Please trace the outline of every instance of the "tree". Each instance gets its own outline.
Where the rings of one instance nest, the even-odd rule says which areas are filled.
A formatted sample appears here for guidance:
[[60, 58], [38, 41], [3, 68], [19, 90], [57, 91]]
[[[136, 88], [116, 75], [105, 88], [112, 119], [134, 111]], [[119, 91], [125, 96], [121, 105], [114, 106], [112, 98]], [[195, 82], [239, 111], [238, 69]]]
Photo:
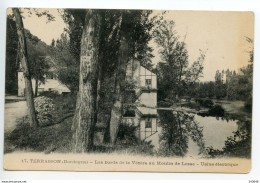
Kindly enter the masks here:
[[119, 50], [118, 63], [115, 82], [115, 100], [111, 111], [110, 128], [110, 140], [112, 145], [115, 145], [117, 135], [118, 131], [119, 125], [122, 119], [123, 107], [123, 83], [125, 79], [127, 63], [130, 57], [129, 54], [129, 46], [127, 40], [129, 37], [127, 30], [127, 19], [126, 21], [127, 12], [123, 12], [120, 19], [120, 45]]
[[[117, 83], [123, 91], [124, 79], [119, 79], [121, 74], [118, 74], [120, 65], [119, 62], [121, 29], [122, 19], [122, 10], [98, 10], [101, 17], [100, 33], [99, 40], [99, 46], [98, 67], [97, 71], [98, 77], [96, 106], [97, 122], [106, 123], [106, 136], [105, 140], [110, 140], [110, 131], [111, 111], [118, 95]], [[150, 62], [151, 54], [152, 49], [147, 45], [151, 37], [148, 33], [151, 28], [151, 24], [148, 19], [150, 11], [139, 11], [131, 11], [132, 13], [128, 12], [129, 17], [126, 17], [125, 29], [128, 29], [129, 34], [126, 39], [126, 42], [131, 43], [124, 63], [131, 58], [142, 61], [142, 65], [151, 66], [147, 63]], [[70, 47], [69, 50], [77, 62], [77, 56], [81, 49], [79, 35], [82, 30], [84, 23], [84, 10], [75, 10], [67, 9], [62, 13], [64, 21], [68, 24], [67, 32], [69, 36], [69, 43]], [[70, 63], [70, 68], [74, 68], [74, 65]], [[66, 71], [62, 73], [67, 73]]]
[[150, 31], [152, 27], [151, 22], [147, 19], [151, 11], [143, 11], [137, 10], [133, 11], [123, 10], [120, 16], [118, 25], [119, 29], [119, 40], [118, 61], [115, 72], [114, 97], [113, 106], [111, 111], [110, 120], [110, 141], [113, 147], [115, 145], [119, 126], [121, 122], [126, 102], [125, 97], [125, 90], [128, 86], [126, 79], [125, 81], [127, 64], [130, 59], [134, 59], [139, 60], [142, 65], [146, 67], [150, 67], [150, 59], [154, 56], [150, 53], [152, 50], [148, 45], [149, 40], [150, 42], [151, 36]]
[[100, 28], [101, 18], [97, 10], [86, 10], [85, 19], [81, 41], [80, 67], [79, 90], [77, 98], [77, 102], [75, 114], [73, 120], [73, 125], [72, 127], [74, 131], [73, 138], [73, 148], [74, 152], [83, 152], [90, 151], [93, 147], [94, 129], [96, 121], [96, 106], [97, 84], [97, 74], [98, 60], [99, 48]]
[[216, 98], [219, 99], [224, 98], [226, 95], [226, 85], [224, 81], [224, 74], [225, 76], [224, 70], [221, 71], [217, 70], [215, 76], [215, 88]]
[[16, 26], [13, 15], [8, 15], [7, 18], [7, 22], [6, 41], [6, 62], [5, 85], [5, 89], [6, 93], [11, 94], [17, 94], [17, 82], [18, 84], [17, 78], [18, 78], [17, 74], [19, 67], [19, 57], [18, 42], [18, 38]]
[[184, 37], [184, 41], [179, 41], [179, 37], [175, 30], [175, 22], [163, 20], [158, 22], [159, 26], [157, 28], [154, 32], [155, 40], [159, 49], [160, 56], [161, 60], [157, 65], [158, 85], [158, 99], [161, 100], [167, 98], [175, 100], [178, 100], [181, 95], [185, 94], [188, 89], [193, 86], [195, 82], [197, 82], [202, 75], [203, 67], [203, 62], [205, 58], [205, 52], [201, 52], [200, 56], [197, 60], [193, 62], [190, 68], [188, 67], [189, 61], [189, 57]]
[[31, 80], [31, 76], [29, 68], [29, 63], [28, 58], [27, 47], [24, 29], [22, 18], [20, 12], [18, 8], [12, 8], [13, 13], [15, 17], [16, 24], [18, 37], [19, 47], [20, 57], [23, 71], [25, 82], [26, 98], [29, 115], [29, 120], [30, 124], [32, 127], [36, 127], [38, 126], [38, 122], [36, 116], [33, 98], [32, 84]]
[[51, 58], [54, 60], [55, 64], [55, 68], [58, 74], [58, 78], [61, 82], [62, 83], [68, 87], [72, 93], [76, 93], [78, 91], [79, 81], [79, 60], [73, 56], [73, 54], [71, 50], [70, 41], [67, 34], [66, 33], [62, 33], [60, 37], [60, 38], [53, 42], [53, 44], [56, 43], [55, 46], [51, 46]]
[[34, 96], [37, 97], [37, 96], [39, 81], [42, 83], [45, 83], [45, 75], [48, 71], [50, 67], [48, 60], [50, 59], [48, 55], [49, 46], [48, 46], [37, 37], [32, 35], [29, 31], [25, 30], [26, 36], [27, 44], [29, 60], [29, 67], [31, 75], [32, 78], [35, 79], [35, 90]]

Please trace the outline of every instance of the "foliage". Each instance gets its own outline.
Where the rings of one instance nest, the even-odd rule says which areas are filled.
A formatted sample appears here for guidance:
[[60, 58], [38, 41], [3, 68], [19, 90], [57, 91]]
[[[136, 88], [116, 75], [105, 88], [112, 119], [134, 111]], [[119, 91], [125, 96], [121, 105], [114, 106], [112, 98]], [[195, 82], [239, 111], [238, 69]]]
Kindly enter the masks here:
[[70, 115], [74, 114], [76, 103], [76, 96], [72, 94], [64, 95], [60, 95], [56, 93], [50, 92], [42, 92], [38, 98], [37, 96], [34, 100], [37, 114], [37, 118], [40, 120], [39, 121], [40, 126], [47, 126], [62, 122], [65, 118], [66, 120], [67, 116], [72, 116]]
[[121, 123], [119, 127], [119, 131], [117, 137], [118, 141], [116, 142], [119, 143], [121, 145], [134, 145], [138, 143], [138, 140], [136, 136], [135, 135], [136, 129], [137, 127], [133, 125], [129, 125], [127, 124]]
[[196, 102], [200, 104], [200, 106], [208, 108], [212, 108], [214, 104], [212, 100], [208, 99], [201, 99], [199, 98], [195, 100]]
[[[6, 66], [6, 91], [9, 93], [17, 94], [17, 73], [20, 67], [19, 55], [18, 48], [19, 48], [18, 41], [18, 35], [17, 35], [15, 22], [12, 15], [8, 15], [7, 20], [7, 29], [8, 29], [7, 33]], [[36, 36], [32, 35], [29, 30], [25, 29], [25, 33], [27, 45], [28, 57], [30, 73], [32, 78], [37, 79], [44, 83], [45, 79], [44, 75], [46, 74], [49, 68], [49, 62], [47, 57], [49, 49], [49, 47]]]
[[215, 104], [217, 105], [215, 105], [210, 109], [208, 110], [208, 114], [211, 116], [216, 116], [221, 117], [225, 115], [225, 111], [221, 105]]
[[192, 140], [197, 143], [200, 148], [200, 150], [201, 154], [204, 150], [203, 129], [203, 128], [199, 126], [198, 122], [195, 121], [193, 115], [187, 114], [183, 112], [162, 111], [158, 111], [161, 119], [160, 124], [162, 128], [162, 133], [160, 137], [160, 145], [159, 154], [165, 156], [173, 156], [171, 155], [179, 156], [183, 156], [186, 154], [188, 146], [188, 142], [189, 138], [187, 137], [191, 137]]
[[[78, 91], [78, 77], [80, 53], [81, 38], [85, 17], [85, 10], [81, 9], [66, 9], [60, 12], [66, 24], [67, 22], [66, 34], [62, 35], [59, 40], [53, 41], [52, 45], [55, 45], [54, 53], [56, 54], [55, 58], [60, 66], [59, 77], [60, 80], [73, 91]], [[114, 77], [114, 73], [117, 68], [117, 63], [119, 44], [119, 33], [120, 29], [119, 22], [120, 14], [125, 10], [97, 10], [103, 18], [102, 18], [100, 42], [99, 54], [100, 63], [99, 67], [101, 74], [100, 79], [102, 83], [105, 77]], [[148, 43], [151, 39], [150, 30], [151, 32], [152, 24], [148, 18], [152, 11], [132, 10], [127, 17], [127, 29], [131, 32], [129, 40], [133, 40], [134, 44], [130, 46], [131, 58], [139, 60], [143, 66], [151, 67], [152, 48], [148, 46]], [[58, 44], [62, 44], [64, 46], [58, 46]]]
[[51, 48], [51, 58], [54, 62], [53, 67], [57, 73], [58, 77], [59, 80], [71, 90], [71, 92], [74, 92], [78, 90], [79, 76], [79, 60], [76, 59], [73, 55], [71, 50], [70, 41], [67, 34], [62, 33], [59, 39], [57, 39]]
[[[207, 97], [212, 98], [234, 100], [241, 100], [246, 101], [245, 108], [250, 112], [252, 109], [252, 98], [253, 76], [253, 60], [254, 48], [250, 47], [248, 64], [247, 66], [240, 68], [238, 72], [230, 70], [229, 69], [220, 71], [221, 70], [217, 70], [215, 76], [215, 82], [210, 81], [212, 82], [196, 83], [195, 86], [195, 92], [191, 90], [188, 94], [202, 98]], [[251, 45], [253, 42], [253, 40], [249, 38], [246, 38], [246, 41]]]
[[48, 125], [53, 123], [52, 114], [55, 109], [55, 106], [52, 99], [42, 96], [40, 97], [38, 97], [34, 98], [35, 109], [36, 111], [37, 117], [39, 124], [39, 126], [43, 126]]
[[165, 99], [166, 100], [162, 100], [157, 103], [158, 106], [161, 107], [169, 107], [173, 105], [173, 103], [170, 99], [170, 101]]
[[28, 31], [26, 30], [27, 43], [27, 47], [29, 60], [29, 67], [31, 75], [31, 77], [42, 82], [43, 83], [45, 83], [45, 75], [48, 71], [50, 68], [50, 61], [48, 55], [49, 50], [49, 46], [48, 46], [37, 37], [33, 35]]
[[234, 132], [233, 131], [233, 136], [228, 137], [226, 141], [225, 140], [225, 145], [222, 150], [215, 149], [211, 147], [207, 147], [205, 152], [211, 157], [227, 156], [231, 157], [250, 158], [251, 156], [251, 121], [242, 117], [237, 117], [240, 118], [237, 122], [238, 126], [238, 130]]
[[187, 50], [187, 46], [185, 42], [185, 37], [183, 41], [179, 41], [179, 37], [175, 29], [175, 21], [170, 21], [162, 20], [156, 23], [160, 25], [154, 30], [154, 38], [156, 43], [158, 47], [161, 60], [157, 65], [156, 71], [158, 78], [158, 99], [162, 100], [166, 98], [169, 98], [173, 100], [178, 100], [178, 97], [186, 93], [188, 89], [192, 90], [191, 89], [193, 85], [197, 82], [202, 75], [203, 67], [203, 62], [205, 58], [205, 52], [200, 51], [200, 55], [196, 62], [195, 60], [189, 68], [189, 55]]
[[[71, 127], [71, 119], [66, 120], [56, 125], [39, 128], [34, 129], [27, 123], [28, 119], [24, 118], [19, 121], [16, 129], [6, 136], [5, 151], [6, 153], [15, 150], [28, 150], [37, 152], [41, 152], [50, 153], [54, 151], [59, 152], [71, 152], [71, 140], [72, 134], [70, 129]], [[10, 148], [12, 145], [15, 149]]]
[[17, 72], [19, 68], [19, 64], [18, 49], [18, 36], [17, 34], [15, 21], [13, 20], [13, 16], [9, 15], [7, 17], [7, 22], [6, 41], [6, 66], [5, 89], [6, 93], [12, 94], [16, 94], [17, 92]]

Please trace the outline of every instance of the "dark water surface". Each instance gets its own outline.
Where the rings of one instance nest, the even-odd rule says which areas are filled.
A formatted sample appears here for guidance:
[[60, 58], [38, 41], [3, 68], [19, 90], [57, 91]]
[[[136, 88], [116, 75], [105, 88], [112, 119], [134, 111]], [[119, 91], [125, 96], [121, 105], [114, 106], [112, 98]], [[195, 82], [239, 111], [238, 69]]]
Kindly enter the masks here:
[[151, 143], [154, 147], [154, 150], [163, 155], [169, 155], [188, 156], [195, 157], [200, 156], [200, 152], [202, 152], [206, 147], [210, 147], [221, 150], [225, 146], [225, 142], [229, 136], [233, 136], [233, 132], [237, 130], [238, 128], [237, 122], [233, 120], [228, 121], [224, 119], [213, 117], [203, 117], [196, 114], [190, 114], [182, 112], [169, 111], [163, 110], [158, 110], [159, 117], [157, 121], [157, 132], [145, 139], [145, 141], [151, 141]]

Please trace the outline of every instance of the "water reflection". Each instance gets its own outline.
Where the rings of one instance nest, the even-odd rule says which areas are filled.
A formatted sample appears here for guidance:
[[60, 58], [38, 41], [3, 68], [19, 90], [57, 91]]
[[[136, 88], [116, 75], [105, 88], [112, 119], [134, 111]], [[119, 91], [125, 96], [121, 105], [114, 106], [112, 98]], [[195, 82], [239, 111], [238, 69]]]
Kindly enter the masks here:
[[[160, 155], [165, 156], [190, 156], [194, 157], [199, 155], [205, 151], [205, 147], [210, 147], [221, 150], [225, 146], [225, 142], [229, 136], [233, 136], [233, 132], [237, 130], [237, 125], [236, 121], [231, 120], [219, 119], [212, 117], [203, 117], [198, 115], [190, 114], [182, 112], [178, 112], [163, 110], [158, 110], [158, 118], [155, 123], [150, 124], [146, 123], [140, 123], [139, 131], [141, 140], [150, 141], [153, 146], [155, 151]], [[144, 131], [140, 130], [142, 129], [147, 129]], [[150, 126], [152, 128], [145, 128]]]
[[204, 150], [204, 145], [203, 132], [202, 134], [203, 129], [194, 119], [194, 115], [189, 114], [182, 112], [162, 111], [158, 110], [159, 118], [159, 124], [158, 124], [161, 128], [162, 130], [160, 135], [159, 133], [159, 145], [160, 143], [159, 150], [159, 154], [165, 155], [166, 156], [173, 155], [182, 156], [186, 155], [189, 150], [189, 144], [192, 148], [193, 143], [188, 142], [193, 141], [198, 146], [194, 146], [199, 150], [198, 154]]

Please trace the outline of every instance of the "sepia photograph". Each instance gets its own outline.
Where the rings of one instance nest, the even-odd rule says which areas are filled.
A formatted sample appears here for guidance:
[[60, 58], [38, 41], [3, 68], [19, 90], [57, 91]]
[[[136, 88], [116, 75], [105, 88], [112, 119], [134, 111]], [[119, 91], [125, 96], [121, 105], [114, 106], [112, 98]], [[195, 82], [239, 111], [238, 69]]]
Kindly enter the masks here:
[[207, 172], [230, 173], [249, 173], [251, 168], [253, 80], [254, 46], [254, 13], [243, 11], [189, 11], [179, 10], [101, 9], [42, 8], [11, 7], [6, 10], [5, 80], [4, 131], [4, 170], [45, 170], [90, 171], [173, 172]]

